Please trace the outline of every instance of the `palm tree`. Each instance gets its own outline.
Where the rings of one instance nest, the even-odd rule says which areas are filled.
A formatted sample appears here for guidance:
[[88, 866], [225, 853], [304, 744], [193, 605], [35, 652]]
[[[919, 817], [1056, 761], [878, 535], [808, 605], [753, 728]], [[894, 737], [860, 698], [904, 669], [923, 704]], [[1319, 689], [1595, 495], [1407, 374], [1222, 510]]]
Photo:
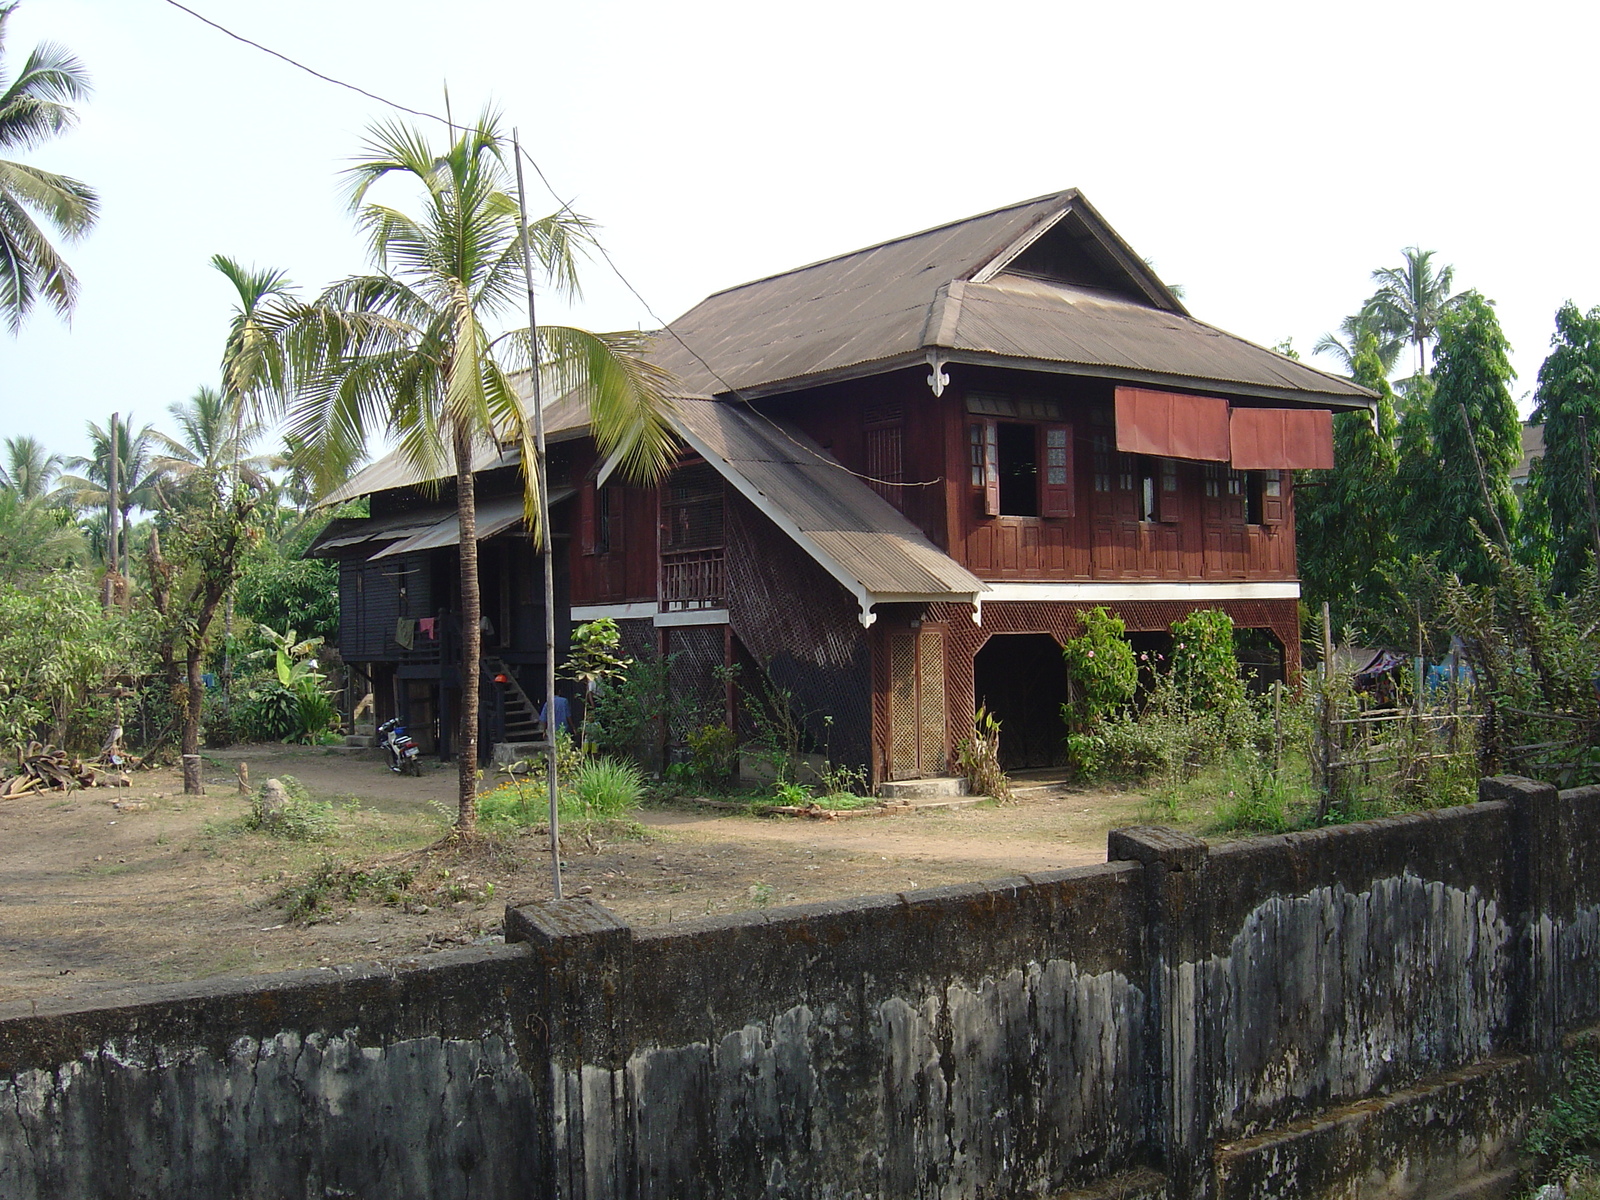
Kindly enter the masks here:
[[[1345, 318], [1340, 324], [1338, 333], [1324, 333], [1313, 346], [1312, 354], [1326, 354], [1336, 360], [1345, 375], [1354, 377], [1357, 372], [1357, 359], [1363, 352], [1375, 353], [1385, 377], [1392, 373], [1403, 342], [1401, 338], [1385, 331], [1370, 300], [1360, 311]], [[1371, 346], [1363, 347], [1363, 342], [1368, 337], [1372, 338]]]
[[[560, 390], [583, 390], [601, 450], [618, 454], [624, 470], [639, 481], [661, 476], [670, 464], [672, 442], [665, 415], [666, 376], [639, 357], [645, 340], [638, 334], [599, 335], [559, 326], [492, 336], [488, 323], [513, 310], [524, 294], [523, 229], [494, 116], [487, 113], [438, 153], [420, 132], [395, 122], [374, 126], [349, 176], [349, 200], [367, 237], [376, 273], [341, 280], [277, 333], [293, 366], [287, 437], [308, 447], [323, 484], [339, 479], [362, 452], [369, 433], [393, 436], [403, 457], [426, 478], [438, 478], [453, 464], [458, 512], [462, 647], [458, 830], [475, 827], [480, 653], [480, 609], [472, 451], [483, 440], [520, 443], [532, 512], [537, 464], [528, 417], [510, 373], [538, 360]], [[576, 254], [593, 237], [590, 223], [568, 211], [529, 224], [525, 234], [538, 265], [559, 292], [577, 293]], [[367, 199], [372, 187], [391, 178], [420, 186], [423, 209], [418, 218]]]
[[1462, 298], [1450, 293], [1453, 280], [1453, 266], [1446, 265], [1435, 270], [1433, 262], [1434, 251], [1422, 251], [1415, 246], [1403, 250], [1404, 264], [1399, 267], [1377, 269], [1371, 276], [1379, 286], [1367, 304], [1380, 328], [1388, 337], [1412, 342], [1416, 347], [1418, 363], [1417, 376], [1426, 375], [1425, 344], [1435, 338], [1440, 316]]
[[[41, 295], [64, 317], [71, 315], [79, 283], [32, 215], [41, 215], [69, 241], [83, 236], [93, 224], [99, 207], [97, 193], [80, 181], [7, 159], [0, 159], [0, 312], [15, 334]], [[83, 98], [90, 88], [81, 62], [58, 45], [43, 42], [29, 54], [17, 76], [8, 83], [3, 64], [5, 27], [17, 4], [0, 1], [0, 150], [27, 150], [65, 131], [75, 120], [75, 112], [66, 102]]]
[[62, 475], [57, 488], [79, 508], [105, 508], [109, 502], [109, 465], [114, 439], [117, 458], [119, 534], [119, 547], [108, 547], [108, 564], [117, 567], [113, 555], [127, 546], [128, 515], [135, 507], [153, 511], [162, 506], [161, 484], [164, 472], [153, 453], [156, 432], [148, 424], [134, 432], [132, 416], [116, 419], [114, 428], [110, 421], [104, 428], [93, 422], [86, 424], [92, 449], [88, 456], [74, 456], [66, 459], [66, 465], [81, 474]]
[[5, 438], [5, 463], [0, 468], [0, 487], [15, 493], [24, 501], [43, 498], [48, 492], [63, 463], [62, 455], [47, 452], [42, 443], [30, 436]]
[[152, 431], [152, 439], [164, 452], [153, 458], [152, 465], [162, 475], [156, 486], [163, 495], [167, 481], [180, 484], [198, 472], [220, 477], [231, 471], [252, 487], [261, 487], [263, 480], [262, 471], [276, 464], [271, 456], [244, 456], [251, 442], [261, 434], [260, 425], [241, 422], [236, 404], [230, 404], [221, 391], [202, 385], [188, 402], [174, 402], [167, 410], [179, 426], [180, 436], [174, 437], [159, 431]]

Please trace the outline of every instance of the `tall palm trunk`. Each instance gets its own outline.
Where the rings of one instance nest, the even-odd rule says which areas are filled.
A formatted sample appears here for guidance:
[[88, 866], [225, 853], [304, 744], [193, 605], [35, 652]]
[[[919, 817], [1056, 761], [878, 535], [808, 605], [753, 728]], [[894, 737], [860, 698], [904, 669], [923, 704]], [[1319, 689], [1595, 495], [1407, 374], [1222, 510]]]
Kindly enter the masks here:
[[457, 474], [457, 502], [460, 539], [460, 592], [462, 631], [461, 652], [461, 705], [458, 744], [458, 808], [457, 829], [470, 832], [475, 828], [478, 754], [479, 704], [481, 657], [481, 607], [475, 513], [475, 485], [472, 470], [472, 445], [469, 433], [458, 425], [453, 432]]

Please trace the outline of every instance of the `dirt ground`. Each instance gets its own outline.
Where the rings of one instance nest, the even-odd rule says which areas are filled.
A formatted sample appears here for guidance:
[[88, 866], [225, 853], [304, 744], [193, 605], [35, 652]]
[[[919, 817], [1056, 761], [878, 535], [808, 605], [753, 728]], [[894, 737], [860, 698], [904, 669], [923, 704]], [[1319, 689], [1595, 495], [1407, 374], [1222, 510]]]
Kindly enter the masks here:
[[[371, 755], [272, 745], [207, 752], [207, 796], [184, 797], [176, 770], [134, 772], [131, 787], [0, 800], [0, 1003], [53, 997], [109, 1000], [131, 985], [368, 961], [401, 964], [436, 949], [500, 937], [504, 907], [551, 896], [548, 835], [512, 838], [509, 852], [422, 863], [418, 886], [432, 891], [402, 909], [371, 900], [337, 903], [326, 919], [302, 928], [273, 897], [331, 857], [354, 865], [404, 860], [442, 835], [455, 805], [455, 768], [431, 769], [420, 779], [395, 776]], [[1018, 802], [833, 821], [746, 816], [695, 806], [642, 810], [643, 839], [563, 846], [565, 894], [591, 897], [633, 923], [652, 924], [753, 908], [882, 893], [1104, 861], [1106, 832], [1145, 817], [1140, 795], [1022, 779]], [[294, 775], [314, 798], [336, 802], [339, 835], [320, 846], [289, 842], [244, 827], [249, 801], [238, 793], [234, 772], [244, 760], [254, 784], [274, 775]]]

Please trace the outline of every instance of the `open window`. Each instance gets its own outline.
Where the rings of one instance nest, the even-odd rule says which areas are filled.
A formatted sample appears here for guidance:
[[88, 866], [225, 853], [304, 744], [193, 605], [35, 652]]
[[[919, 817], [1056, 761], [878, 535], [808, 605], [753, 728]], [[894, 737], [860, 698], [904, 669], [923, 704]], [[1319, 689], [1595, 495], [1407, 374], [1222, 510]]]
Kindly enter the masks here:
[[1276, 469], [1266, 470], [1251, 470], [1243, 473], [1247, 524], [1268, 526], [1281, 524], [1284, 518], [1283, 473]]
[[970, 483], [978, 513], [987, 516], [1062, 517], [1074, 514], [1074, 456], [1071, 424], [1056, 422], [1040, 424], [982, 419], [969, 422], [969, 457]]

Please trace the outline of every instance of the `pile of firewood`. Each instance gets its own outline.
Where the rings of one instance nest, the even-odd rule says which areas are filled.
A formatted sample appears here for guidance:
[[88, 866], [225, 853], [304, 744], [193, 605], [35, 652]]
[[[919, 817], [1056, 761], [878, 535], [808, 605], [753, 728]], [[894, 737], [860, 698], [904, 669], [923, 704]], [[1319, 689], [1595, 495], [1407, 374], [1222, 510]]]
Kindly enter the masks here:
[[70, 791], [75, 789], [113, 785], [115, 781], [105, 778], [96, 767], [68, 755], [65, 751], [37, 743], [29, 743], [20, 755], [17, 773], [0, 781], [0, 799], [14, 798], [36, 792], [54, 790]]

